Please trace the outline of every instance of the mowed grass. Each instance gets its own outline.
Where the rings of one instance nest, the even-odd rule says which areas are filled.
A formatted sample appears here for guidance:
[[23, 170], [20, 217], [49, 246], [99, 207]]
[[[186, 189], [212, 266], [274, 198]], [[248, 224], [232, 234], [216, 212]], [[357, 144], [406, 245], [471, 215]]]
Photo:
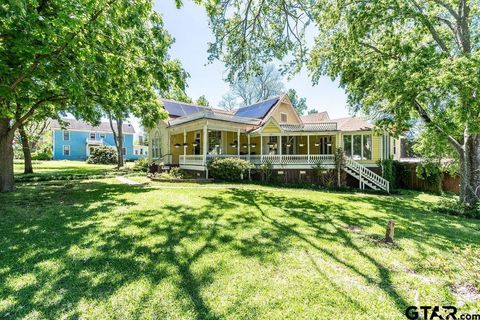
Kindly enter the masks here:
[[[310, 190], [263, 187], [245, 184], [234, 188], [214, 188], [216, 184], [200, 185], [158, 185], [150, 187], [124, 185], [113, 179], [75, 181], [18, 185], [18, 192], [0, 195], [0, 319], [82, 318], [91, 319], [405, 319], [404, 312], [407, 305], [460, 305], [453, 285], [469, 285], [469, 277], [460, 277], [454, 266], [463, 247], [480, 244], [480, 221], [437, 215], [430, 210], [440, 197], [416, 193], [392, 196], [321, 192]], [[396, 246], [380, 242], [389, 219], [396, 220]], [[469, 301], [459, 310], [479, 310], [475, 301]]]
[[82, 179], [92, 177], [111, 176], [131, 171], [133, 164], [132, 162], [126, 162], [125, 168], [121, 170], [117, 170], [115, 165], [88, 164], [86, 161], [68, 161], [64, 160], [56, 161], [32, 161], [34, 172], [33, 174], [24, 174], [24, 165], [23, 160], [15, 160], [14, 167], [15, 177], [17, 181], [53, 180], [60, 179]]

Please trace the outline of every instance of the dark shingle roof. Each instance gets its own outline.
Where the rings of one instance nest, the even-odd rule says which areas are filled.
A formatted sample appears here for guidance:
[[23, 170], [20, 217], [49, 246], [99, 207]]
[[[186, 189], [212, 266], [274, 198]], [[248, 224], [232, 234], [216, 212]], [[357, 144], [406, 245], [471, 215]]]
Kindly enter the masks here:
[[[72, 130], [96, 131], [107, 132], [111, 132], [110, 122], [101, 122], [99, 126], [93, 126], [83, 121], [75, 119], [70, 119], [64, 118], [63, 121], [68, 122], [67, 129]], [[130, 124], [124, 123], [122, 127], [124, 133], [135, 133], [134, 127]], [[51, 128], [54, 129], [62, 129], [62, 128], [57, 120], [51, 120]], [[116, 125], [114, 122], [114, 127], [116, 130]]]
[[260, 119], [264, 118], [274, 105], [279, 101], [280, 97], [279, 98], [278, 96], [273, 98], [259, 102], [255, 104], [243, 107], [236, 110], [234, 114], [241, 117], [246, 117]]

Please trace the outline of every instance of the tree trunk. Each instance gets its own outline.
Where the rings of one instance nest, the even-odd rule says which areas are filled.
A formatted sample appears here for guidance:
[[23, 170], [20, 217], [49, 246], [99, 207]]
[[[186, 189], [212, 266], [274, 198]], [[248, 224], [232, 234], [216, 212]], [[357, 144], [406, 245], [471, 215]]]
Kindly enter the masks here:
[[387, 243], [394, 243], [394, 233], [395, 221], [391, 220], [389, 220], [387, 224], [386, 231], [386, 233], [385, 240], [383, 240]]
[[26, 133], [24, 128], [23, 124], [19, 126], [19, 131], [21, 139], [23, 153], [24, 155], [24, 174], [33, 173], [32, 160], [31, 151], [27, 134]]
[[480, 198], [480, 135], [477, 134], [473, 135], [465, 135], [464, 150], [462, 154], [460, 154], [460, 177], [461, 181], [460, 192], [460, 201], [467, 206], [473, 206], [479, 202]]
[[13, 164], [14, 155], [13, 150], [13, 143], [14, 133], [10, 130], [9, 125], [10, 122], [8, 118], [1, 118], [0, 121], [0, 192], [10, 192], [15, 191], [14, 177]]
[[117, 119], [117, 131], [118, 135], [117, 140], [118, 144], [117, 149], [118, 147], [118, 168], [120, 168], [124, 166], [123, 146], [123, 120], [118, 118]]

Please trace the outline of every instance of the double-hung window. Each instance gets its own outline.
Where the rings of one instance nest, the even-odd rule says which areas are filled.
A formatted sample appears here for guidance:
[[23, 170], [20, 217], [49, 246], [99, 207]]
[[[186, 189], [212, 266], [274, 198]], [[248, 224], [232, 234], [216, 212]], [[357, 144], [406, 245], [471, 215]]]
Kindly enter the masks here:
[[63, 148], [63, 155], [65, 156], [69, 156], [70, 154], [70, 146], [68, 145], [64, 145]]
[[91, 132], [90, 135], [90, 140], [96, 140], [96, 136], [95, 132]]
[[63, 140], [65, 141], [69, 141], [70, 139], [70, 132], [65, 130], [64, 132], [63, 130]]

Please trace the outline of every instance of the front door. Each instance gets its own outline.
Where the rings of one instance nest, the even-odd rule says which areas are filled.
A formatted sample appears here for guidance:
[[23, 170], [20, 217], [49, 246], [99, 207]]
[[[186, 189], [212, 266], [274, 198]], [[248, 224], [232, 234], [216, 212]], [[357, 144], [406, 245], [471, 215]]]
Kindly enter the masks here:
[[332, 151], [333, 140], [332, 136], [321, 136], [319, 142], [319, 154], [330, 154], [334, 153]]

